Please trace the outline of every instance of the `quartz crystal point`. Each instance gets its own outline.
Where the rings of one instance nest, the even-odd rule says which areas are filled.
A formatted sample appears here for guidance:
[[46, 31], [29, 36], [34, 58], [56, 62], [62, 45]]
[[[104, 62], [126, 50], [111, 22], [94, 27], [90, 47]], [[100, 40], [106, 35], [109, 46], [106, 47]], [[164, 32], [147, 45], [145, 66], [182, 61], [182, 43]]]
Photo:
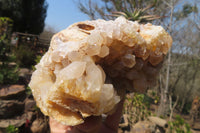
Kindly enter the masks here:
[[169, 34], [160, 26], [156, 26], [149, 23], [144, 25], [136, 22], [129, 21], [122, 17], [120, 17], [113, 21], [98, 20], [81, 22], [73, 24], [66, 29], [54, 35], [51, 41], [49, 49], [42, 58], [39, 64], [36, 65], [36, 69], [33, 73], [29, 86], [31, 87], [33, 94], [38, 106], [44, 114], [49, 116], [66, 125], [77, 125], [84, 122], [84, 118], [92, 115], [111, 114], [114, 110], [116, 105], [120, 100], [120, 95], [123, 90], [127, 92], [145, 92], [147, 88], [153, 86], [165, 55], [166, 55], [172, 44], [172, 40]]

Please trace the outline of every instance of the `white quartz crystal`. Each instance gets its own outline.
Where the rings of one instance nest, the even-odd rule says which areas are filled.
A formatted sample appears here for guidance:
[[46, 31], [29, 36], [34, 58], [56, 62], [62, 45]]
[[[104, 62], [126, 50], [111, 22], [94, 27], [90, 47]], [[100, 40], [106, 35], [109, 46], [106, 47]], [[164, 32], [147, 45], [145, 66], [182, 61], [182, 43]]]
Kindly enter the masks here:
[[32, 76], [29, 86], [30, 86], [37, 104], [43, 113], [67, 125], [77, 125], [84, 122], [84, 118], [93, 115], [109, 114], [113, 112], [117, 104], [121, 99], [120, 94], [129, 86], [128, 92], [129, 91], [145, 92], [146, 88], [153, 85], [155, 82], [156, 78], [151, 78], [156, 76], [160, 68], [160, 64], [163, 60], [164, 55], [166, 55], [172, 43], [172, 40], [169, 34], [160, 26], [156, 26], [151, 24], [141, 25], [139, 23], [126, 20], [124, 17], [120, 17], [115, 20], [106, 21], [104, 20], [98, 20], [79, 22], [72, 25], [53, 36], [49, 49], [46, 54], [42, 58], [40, 63], [36, 65], [36, 69]]

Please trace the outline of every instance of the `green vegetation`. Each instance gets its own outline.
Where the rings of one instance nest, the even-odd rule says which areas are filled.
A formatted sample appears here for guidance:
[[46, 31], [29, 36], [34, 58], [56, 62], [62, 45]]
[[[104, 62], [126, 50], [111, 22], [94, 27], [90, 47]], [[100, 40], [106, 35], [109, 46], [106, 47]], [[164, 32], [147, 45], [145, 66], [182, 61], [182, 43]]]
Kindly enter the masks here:
[[182, 118], [180, 117], [182, 116], [177, 115], [175, 120], [171, 122], [169, 122], [169, 127], [170, 125], [169, 130], [169, 132], [172, 133], [192, 133], [190, 129], [190, 127], [188, 123], [185, 123], [184, 119]]
[[[40, 61], [42, 57], [43, 56], [40, 55], [36, 56], [36, 57], [34, 61], [35, 61], [35, 64], [38, 64]], [[33, 65], [32, 68], [32, 70], [36, 70], [35, 65]]]
[[35, 56], [35, 52], [30, 48], [31, 47], [26, 45], [26, 44], [21, 44], [19, 47], [14, 50], [16, 57], [16, 63], [21, 67], [31, 68], [32, 65], [35, 65], [35, 60], [34, 62]]
[[129, 115], [129, 118], [128, 118], [131, 125], [139, 121], [144, 120], [150, 115], [151, 115], [151, 111], [148, 110], [148, 107], [150, 103], [149, 104], [150, 100], [149, 100], [146, 95], [142, 94], [134, 93], [134, 95], [132, 96], [128, 96], [127, 95], [124, 109], [124, 113]]
[[19, 133], [19, 129], [12, 125], [10, 125], [6, 128], [6, 132], [9, 133]]
[[28, 87], [26, 87], [26, 93], [27, 95], [31, 95], [32, 93], [31, 89], [28, 85]]
[[[113, 12], [112, 16], [117, 16], [115, 17], [122, 16], [123, 16], [128, 19], [133, 21], [137, 21], [142, 23], [146, 23], [146, 22], [161, 18], [160, 16], [154, 15], [150, 15], [148, 14], [148, 10], [152, 9], [156, 6], [157, 0], [154, 0], [150, 5], [146, 5], [146, 7], [142, 7], [142, 3], [139, 3], [138, 5], [135, 3], [134, 2], [132, 3], [129, 1], [128, 0], [129, 4], [132, 4], [132, 9], [133, 7], [132, 11], [131, 11], [126, 8], [122, 8], [122, 11], [118, 12]], [[122, 3], [124, 2], [125, 4], [125, 1], [122, 1]]]
[[[114, 17], [123, 16], [130, 20], [134, 21], [145, 22], [151, 21], [162, 17], [156, 14], [160, 12], [158, 8], [156, 7], [161, 6], [159, 7], [163, 6], [162, 2], [161, 2], [158, 0], [99, 0], [103, 3], [101, 4], [99, 4], [90, 0], [87, 0], [87, 2], [79, 2], [79, 7], [80, 11], [87, 15], [92, 19], [96, 19], [100, 17], [106, 19], [113, 19]], [[163, 11], [164, 12], [165, 8]]]
[[[1, 47], [0, 52], [0, 84], [10, 84], [15, 83], [17, 82], [19, 77], [18, 74], [18, 67], [14, 62], [16, 58], [15, 57], [11, 52], [10, 43], [10, 37], [12, 25], [12, 20], [8, 18], [4, 17], [1, 17], [0, 20], [0, 49]], [[15, 64], [12, 64], [13, 63]]]

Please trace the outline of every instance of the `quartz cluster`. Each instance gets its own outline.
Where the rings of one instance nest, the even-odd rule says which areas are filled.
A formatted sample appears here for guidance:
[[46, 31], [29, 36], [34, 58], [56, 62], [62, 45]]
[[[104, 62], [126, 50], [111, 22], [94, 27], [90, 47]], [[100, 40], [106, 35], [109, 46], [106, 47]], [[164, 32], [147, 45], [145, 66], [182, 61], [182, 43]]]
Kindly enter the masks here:
[[160, 26], [156, 26], [149, 23], [144, 25], [136, 22], [129, 21], [122, 17], [120, 17], [113, 21], [98, 20], [79, 22], [72, 25], [66, 29], [54, 35], [53, 37], [48, 51], [42, 58], [39, 64], [36, 65], [36, 70], [32, 75], [31, 81], [29, 85], [31, 87], [33, 95], [38, 105], [43, 113], [67, 125], [76, 125], [84, 122], [84, 118], [93, 115], [109, 114], [113, 112], [116, 104], [120, 101], [120, 94], [122, 90], [140, 92], [144, 92], [149, 87], [155, 85], [155, 80], [161, 66], [164, 57], [167, 53], [172, 44], [172, 40], [169, 34]]

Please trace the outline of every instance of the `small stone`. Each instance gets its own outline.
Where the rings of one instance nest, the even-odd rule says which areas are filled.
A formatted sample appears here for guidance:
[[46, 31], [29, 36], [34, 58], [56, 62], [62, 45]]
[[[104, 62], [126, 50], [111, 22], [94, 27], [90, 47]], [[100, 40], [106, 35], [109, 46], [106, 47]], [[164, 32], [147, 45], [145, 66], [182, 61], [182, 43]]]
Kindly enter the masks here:
[[156, 132], [157, 127], [156, 129], [157, 126], [153, 123], [149, 121], [140, 121], [138, 122], [132, 127], [131, 132], [134, 133], [151, 133]]
[[37, 119], [34, 121], [33, 122], [31, 126], [31, 129], [32, 133], [43, 133], [47, 131], [47, 125], [48, 127], [47, 122], [47, 120], [45, 123], [45, 120], [40, 118], [38, 119]]

